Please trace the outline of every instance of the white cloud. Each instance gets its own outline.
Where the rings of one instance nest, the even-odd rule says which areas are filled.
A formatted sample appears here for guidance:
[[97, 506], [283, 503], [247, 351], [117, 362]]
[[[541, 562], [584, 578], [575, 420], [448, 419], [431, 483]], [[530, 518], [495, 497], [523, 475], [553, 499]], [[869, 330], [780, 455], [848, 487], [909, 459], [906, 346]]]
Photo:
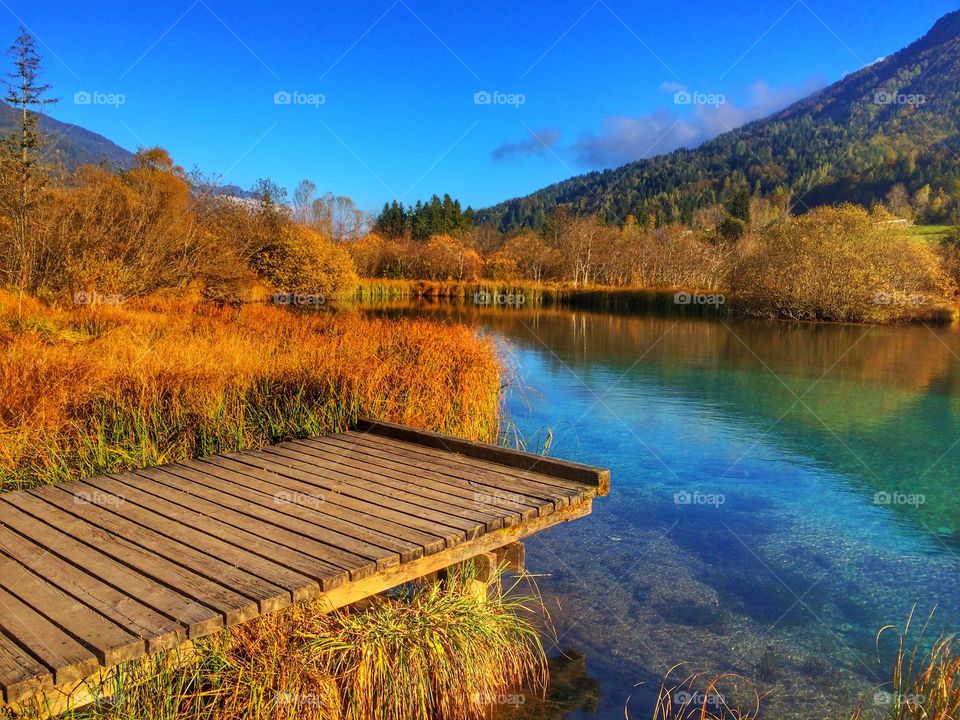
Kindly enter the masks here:
[[673, 93], [687, 89], [686, 86], [682, 83], [670, 81], [665, 81], [660, 84], [659, 87], [660, 90], [667, 93]]
[[[603, 130], [598, 133], [584, 133], [571, 149], [579, 163], [590, 168], [609, 167], [668, 152], [681, 147], [692, 148], [707, 140], [751, 121], [782, 109], [822, 87], [825, 83], [819, 79], [812, 79], [800, 86], [787, 86], [772, 88], [762, 81], [754, 83], [749, 89], [749, 103], [739, 106], [727, 99], [709, 104], [692, 103], [693, 114], [683, 114], [672, 108], [637, 117], [612, 116], [603, 120]], [[677, 93], [685, 89], [670, 83], [662, 83], [661, 90]]]

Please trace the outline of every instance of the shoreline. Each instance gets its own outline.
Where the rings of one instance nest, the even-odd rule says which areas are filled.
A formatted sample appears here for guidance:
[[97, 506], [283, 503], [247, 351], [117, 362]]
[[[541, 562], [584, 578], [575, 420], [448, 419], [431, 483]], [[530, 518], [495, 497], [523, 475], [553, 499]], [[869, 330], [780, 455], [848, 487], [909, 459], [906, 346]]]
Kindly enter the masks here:
[[[751, 312], [743, 298], [724, 290], [679, 287], [659, 288], [639, 288], [596, 286], [575, 286], [566, 284], [514, 282], [362, 278], [352, 292], [344, 292], [342, 296], [360, 302], [413, 299], [474, 301], [476, 307], [493, 308], [513, 305], [517, 307], [549, 307], [585, 309], [621, 313], [644, 312], [723, 318], [727, 317], [784, 322], [837, 325], [878, 326], [932, 325], [943, 327], [960, 323], [960, 308], [957, 304], [937, 303], [911, 304], [912, 311], [883, 322], [840, 320], [825, 318], [796, 318]], [[489, 302], [476, 302], [476, 296], [481, 294], [493, 300]], [[522, 296], [523, 302], [510, 303], [508, 298]], [[498, 302], [497, 297], [507, 298], [508, 302]]]

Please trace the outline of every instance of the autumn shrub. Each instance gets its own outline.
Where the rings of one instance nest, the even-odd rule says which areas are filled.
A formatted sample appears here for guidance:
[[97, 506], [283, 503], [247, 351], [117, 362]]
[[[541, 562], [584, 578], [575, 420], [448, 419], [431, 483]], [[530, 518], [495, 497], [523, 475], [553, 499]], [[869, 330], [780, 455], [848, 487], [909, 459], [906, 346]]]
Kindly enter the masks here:
[[419, 247], [413, 240], [401, 238], [390, 238], [374, 233], [370, 233], [352, 242], [347, 243], [346, 247], [360, 276], [368, 278], [376, 277], [389, 278], [410, 278], [418, 275]]
[[818, 208], [806, 214], [749, 234], [740, 241], [729, 275], [728, 284], [739, 311], [756, 316], [811, 320], [867, 322], [887, 322], [920, 318], [936, 318], [949, 313], [955, 286], [943, 271], [935, 252], [923, 243], [912, 238], [907, 229], [890, 222], [884, 215], [870, 213], [856, 205]]
[[319, 233], [306, 227], [290, 224], [280, 227], [273, 241], [256, 255], [253, 265], [259, 276], [276, 288], [291, 292], [331, 295], [348, 288], [353, 289], [357, 279], [353, 264], [347, 252], [343, 247], [328, 240]]
[[[7, 241], [9, 218], [0, 215], [0, 270], [9, 277], [23, 275], [30, 281], [17, 283], [23, 290], [52, 299], [82, 292], [137, 298], [150, 293], [196, 291], [211, 299], [237, 301], [251, 299], [253, 287], [266, 286], [277, 290], [330, 294], [353, 286], [357, 277], [348, 251], [318, 231], [294, 222], [289, 206], [267, 195], [253, 200], [222, 196], [175, 164], [165, 150], [154, 148], [138, 152], [130, 169], [114, 171], [101, 166], [81, 166], [61, 183], [50, 187], [38, 200], [30, 230], [36, 249], [27, 254]], [[27, 264], [30, 272], [16, 269]]]
[[95, 166], [82, 166], [67, 184], [50, 192], [42, 208], [41, 243], [44, 254], [36, 259], [35, 290], [39, 292], [73, 292], [79, 290], [95, 290], [104, 294], [142, 295], [163, 288], [184, 288], [202, 276], [219, 257], [218, 242], [208, 233], [204, 232], [194, 214], [190, 187], [181, 169], [176, 167], [164, 152], [142, 151], [131, 170], [117, 173]]

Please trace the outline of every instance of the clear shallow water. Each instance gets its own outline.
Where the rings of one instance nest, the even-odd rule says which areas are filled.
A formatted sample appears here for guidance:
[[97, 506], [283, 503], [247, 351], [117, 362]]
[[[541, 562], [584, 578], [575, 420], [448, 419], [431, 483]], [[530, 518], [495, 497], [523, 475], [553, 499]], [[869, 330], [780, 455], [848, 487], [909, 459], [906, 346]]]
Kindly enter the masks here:
[[592, 516], [528, 540], [528, 568], [535, 574], [556, 630], [555, 650], [585, 657], [554, 676], [568, 702], [559, 702], [548, 718], [597, 718], [647, 718], [662, 675], [678, 661], [707, 674], [734, 672], [752, 679], [765, 694], [765, 718], [843, 718], [863, 696], [874, 713], [872, 688], [889, 678], [888, 656], [878, 660], [874, 635], [882, 625], [903, 623], [914, 604], [922, 618], [936, 605], [935, 629], [960, 630], [960, 332], [922, 328], [874, 328], [641, 317], [552, 310], [483, 311], [449, 306], [405, 310], [475, 324], [499, 338], [517, 377], [508, 394], [509, 418], [534, 447], [552, 430], [551, 454], [612, 468], [612, 495], [595, 502]]

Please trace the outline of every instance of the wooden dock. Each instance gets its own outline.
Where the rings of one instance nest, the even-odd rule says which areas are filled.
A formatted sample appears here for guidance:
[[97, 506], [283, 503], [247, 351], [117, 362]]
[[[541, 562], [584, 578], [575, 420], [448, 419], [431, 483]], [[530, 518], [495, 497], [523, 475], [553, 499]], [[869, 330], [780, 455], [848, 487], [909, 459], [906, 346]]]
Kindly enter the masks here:
[[178, 646], [193, 639], [299, 602], [320, 599], [335, 609], [507, 545], [540, 530], [590, 513], [592, 499], [609, 491], [609, 471], [381, 422], [364, 422], [354, 431], [46, 487], [0, 494], [0, 688], [5, 703], [13, 704], [55, 691], [68, 694], [89, 676], [119, 663]]

